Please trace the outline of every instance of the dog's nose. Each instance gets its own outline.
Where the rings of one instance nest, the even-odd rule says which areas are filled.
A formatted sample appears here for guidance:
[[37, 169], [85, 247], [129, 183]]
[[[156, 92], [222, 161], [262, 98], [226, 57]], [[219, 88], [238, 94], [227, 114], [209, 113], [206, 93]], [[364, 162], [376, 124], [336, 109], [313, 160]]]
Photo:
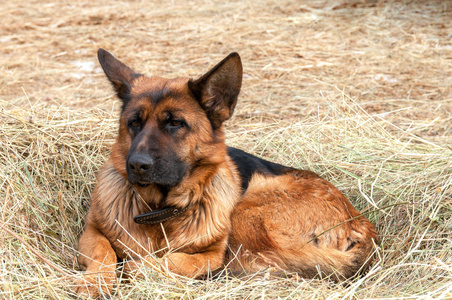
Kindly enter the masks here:
[[148, 171], [152, 166], [154, 162], [154, 161], [150, 156], [141, 154], [136, 154], [129, 158], [128, 165], [130, 171], [136, 174], [138, 174], [142, 175], [148, 172]]

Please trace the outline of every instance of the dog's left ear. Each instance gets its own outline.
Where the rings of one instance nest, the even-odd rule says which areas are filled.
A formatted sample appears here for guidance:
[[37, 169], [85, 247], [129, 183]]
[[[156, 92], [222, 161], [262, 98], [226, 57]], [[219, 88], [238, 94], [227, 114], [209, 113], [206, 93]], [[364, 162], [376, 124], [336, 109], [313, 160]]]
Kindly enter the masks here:
[[236, 105], [242, 82], [242, 66], [239, 54], [234, 52], [229, 55], [207, 73], [196, 80], [190, 80], [188, 83], [190, 89], [206, 112], [215, 129], [219, 128], [223, 122], [229, 119], [232, 115]]

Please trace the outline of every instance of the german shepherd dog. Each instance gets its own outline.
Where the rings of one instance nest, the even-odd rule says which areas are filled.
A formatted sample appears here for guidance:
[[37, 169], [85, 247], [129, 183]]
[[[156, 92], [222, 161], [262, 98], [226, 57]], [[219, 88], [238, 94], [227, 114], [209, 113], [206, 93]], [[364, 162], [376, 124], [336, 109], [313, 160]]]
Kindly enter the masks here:
[[329, 276], [336, 281], [352, 277], [369, 264], [377, 234], [373, 225], [356, 210], [339, 190], [313, 172], [294, 169], [264, 160], [238, 149], [226, 146], [223, 125], [232, 115], [236, 105], [242, 81], [242, 64], [238, 53], [232, 53], [201, 77], [195, 80], [186, 78], [166, 79], [159, 77], [146, 77], [137, 73], [103, 49], [99, 49], [98, 56], [101, 66], [123, 104], [120, 116], [119, 133], [109, 159], [100, 170], [86, 221], [86, 227], [79, 241], [79, 262], [87, 270], [76, 292], [93, 296], [111, 291], [116, 279], [115, 271], [118, 261], [123, 261], [125, 271], [133, 271], [138, 264], [144, 264], [189, 277], [201, 277], [225, 266], [236, 275], [268, 269], [280, 272], [295, 272], [306, 278]]

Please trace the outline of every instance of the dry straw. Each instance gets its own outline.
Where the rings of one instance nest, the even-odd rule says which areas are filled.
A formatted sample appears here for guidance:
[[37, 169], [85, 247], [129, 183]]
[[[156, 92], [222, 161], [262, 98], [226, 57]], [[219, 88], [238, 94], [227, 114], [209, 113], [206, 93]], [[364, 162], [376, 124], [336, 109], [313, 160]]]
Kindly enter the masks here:
[[[146, 279], [124, 282], [116, 292], [119, 298], [156, 297], [210, 298], [275, 297], [342, 297], [347, 295], [361, 297], [403, 296], [414, 295], [445, 297], [451, 296], [452, 262], [451, 255], [452, 151], [443, 145], [432, 143], [401, 130], [394, 130], [393, 125], [377, 114], [369, 115], [355, 102], [339, 91], [335, 99], [324, 99], [332, 106], [329, 112], [297, 122], [276, 121], [272, 123], [257, 120], [231, 121], [228, 142], [273, 160], [301, 168], [314, 170], [337, 185], [351, 200], [378, 228], [381, 240], [376, 262], [365, 277], [351, 281], [348, 286], [335, 285], [326, 281], [306, 281], [296, 277], [277, 279], [262, 273], [240, 280], [226, 276], [205, 281], [195, 281], [182, 278], [175, 280], [154, 271], [142, 269]], [[83, 219], [94, 183], [96, 171], [107, 156], [117, 129], [115, 115], [98, 109], [88, 111], [36, 103], [30, 107], [5, 109], [1, 110], [1, 195], [4, 200], [1, 216], [2, 297], [64, 297], [72, 295], [69, 287], [72, 280], [80, 275], [75, 259], [77, 238], [83, 228]]]
[[96, 61], [95, 54], [98, 47], [107, 49], [138, 71], [150, 75], [197, 77], [231, 51], [239, 51], [245, 64], [243, 90], [234, 118], [228, 122], [228, 143], [274, 161], [317, 172], [340, 188], [353, 204], [377, 226], [381, 241], [375, 262], [367, 274], [344, 285], [337, 285], [325, 280], [308, 281], [297, 277], [275, 278], [264, 272], [239, 280], [227, 275], [203, 281], [169, 277], [144, 267], [140, 270], [146, 279], [122, 280], [112, 297], [116, 299], [253, 299], [452, 298], [452, 69], [452, 11], [450, 1], [314, 0], [310, 1], [272, 0], [242, 1], [113, 1], [60, 0], [56, 1], [3, 1], [0, 5], [0, 258], [0, 299], [72, 299], [71, 285], [81, 274], [76, 259], [76, 247], [99, 166], [105, 161], [116, 134], [118, 104]]

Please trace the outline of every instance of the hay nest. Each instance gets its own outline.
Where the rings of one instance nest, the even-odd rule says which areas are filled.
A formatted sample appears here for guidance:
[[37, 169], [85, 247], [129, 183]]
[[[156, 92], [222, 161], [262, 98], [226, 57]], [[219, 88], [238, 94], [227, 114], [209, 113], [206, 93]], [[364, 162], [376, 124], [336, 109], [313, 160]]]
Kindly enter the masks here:
[[[355, 102], [343, 95], [336, 98], [330, 99], [331, 111], [299, 122], [246, 120], [233, 119], [227, 134], [229, 144], [247, 149], [253, 153], [300, 168], [314, 170], [339, 187], [362, 212], [377, 226], [381, 240], [378, 258], [367, 275], [353, 281], [346, 287], [320, 281], [307, 281], [297, 278], [278, 279], [264, 274], [257, 274], [244, 281], [226, 277], [204, 281], [183, 279], [174, 280], [148, 270], [143, 272], [148, 280], [133, 280], [122, 284], [116, 295], [120, 298], [126, 297], [135, 298], [152, 292], [152, 297], [221, 298], [232, 299], [246, 297], [296, 295], [303, 298], [314, 292], [323, 297], [342, 295], [361, 297], [424, 295], [450, 295], [451, 260], [452, 150], [444, 145], [432, 143], [402, 130], [394, 131], [391, 123], [377, 115], [369, 115]], [[96, 171], [107, 157], [117, 129], [116, 115], [99, 109], [86, 111], [60, 106], [38, 103], [32, 106], [23, 108], [2, 109], [0, 115], [1, 152], [0, 159], [2, 182], [0, 192], [4, 201], [1, 215], [0, 248], [2, 275], [2, 297], [70, 297], [72, 279], [81, 275], [75, 259], [77, 238], [83, 227], [83, 220], [94, 184]], [[1, 107], [7, 106], [6, 102], [0, 102]]]

